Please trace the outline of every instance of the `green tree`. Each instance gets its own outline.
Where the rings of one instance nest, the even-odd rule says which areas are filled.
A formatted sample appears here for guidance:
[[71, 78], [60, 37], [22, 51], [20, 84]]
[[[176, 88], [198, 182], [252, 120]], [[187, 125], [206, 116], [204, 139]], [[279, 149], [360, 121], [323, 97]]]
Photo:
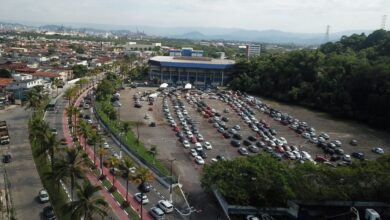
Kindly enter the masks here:
[[88, 68], [86, 66], [82, 65], [76, 65], [72, 67], [74, 78], [80, 78], [86, 76], [87, 71], [88, 73]]
[[92, 220], [94, 216], [98, 215], [103, 218], [108, 215], [108, 204], [102, 197], [97, 195], [97, 192], [102, 189], [97, 186], [93, 186], [89, 181], [85, 181], [80, 185], [76, 184], [76, 189], [78, 200], [69, 203], [65, 205], [64, 210], [70, 213], [72, 219], [77, 219]]
[[118, 174], [117, 170], [120, 164], [120, 160], [116, 157], [114, 156], [110, 156], [106, 161], [107, 167], [111, 169], [111, 173], [113, 178], [113, 186], [111, 190], [114, 191], [116, 190], [115, 183], [116, 177]]
[[125, 178], [126, 182], [126, 201], [128, 204], [128, 190], [129, 180], [131, 177], [130, 169], [134, 166], [134, 164], [128, 157], [124, 157], [121, 161], [119, 165], [119, 170], [121, 170], [123, 174], [122, 176]]
[[73, 201], [75, 182], [77, 176], [82, 176], [82, 174], [84, 170], [84, 160], [82, 156], [82, 152], [77, 148], [68, 148], [66, 152], [66, 154], [64, 158], [60, 160], [56, 160], [56, 162], [54, 165], [54, 176], [57, 182], [63, 179], [70, 179], [71, 189], [71, 197], [72, 201]]
[[149, 148], [148, 152], [153, 158], [153, 164], [155, 164], [155, 158], [158, 153], [157, 146], [153, 145], [152, 145], [150, 149]]
[[0, 78], [12, 78], [12, 75], [8, 70], [4, 69], [0, 69]]

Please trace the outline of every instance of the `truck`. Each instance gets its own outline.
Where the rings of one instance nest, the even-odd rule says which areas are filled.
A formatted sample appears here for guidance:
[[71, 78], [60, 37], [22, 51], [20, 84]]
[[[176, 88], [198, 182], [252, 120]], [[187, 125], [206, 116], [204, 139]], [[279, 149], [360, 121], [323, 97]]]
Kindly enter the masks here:
[[7, 125], [6, 121], [0, 121], [0, 131], [7, 130]]
[[0, 144], [2, 145], [9, 144], [10, 140], [9, 137], [8, 130], [4, 130], [0, 131]]

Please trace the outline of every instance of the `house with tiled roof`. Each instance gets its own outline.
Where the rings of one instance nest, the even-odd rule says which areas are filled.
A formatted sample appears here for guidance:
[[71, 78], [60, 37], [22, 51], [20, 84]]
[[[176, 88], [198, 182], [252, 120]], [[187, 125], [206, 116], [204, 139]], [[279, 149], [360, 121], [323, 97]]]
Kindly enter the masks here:
[[12, 78], [0, 78], [0, 93], [5, 93], [7, 85], [11, 84], [12, 83], [14, 79]]
[[36, 72], [31, 74], [33, 79], [41, 79], [46, 81], [51, 82], [51, 80], [55, 78], [59, 79], [63, 80], [62, 79], [61, 75], [56, 73], [42, 72]]

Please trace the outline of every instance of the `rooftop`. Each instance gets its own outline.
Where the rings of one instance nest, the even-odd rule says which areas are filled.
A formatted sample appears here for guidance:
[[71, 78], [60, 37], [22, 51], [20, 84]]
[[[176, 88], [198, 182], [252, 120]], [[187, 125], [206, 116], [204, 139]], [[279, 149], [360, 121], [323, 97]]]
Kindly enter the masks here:
[[152, 61], [154, 61], [162, 63], [165, 62], [177, 63], [194, 64], [209, 64], [214, 65], [212, 64], [219, 65], [231, 65], [235, 64], [235, 61], [233, 60], [221, 59], [216, 59], [205, 57], [186, 57], [180, 56], [182, 57], [162, 56], [156, 56], [149, 59]]
[[33, 76], [51, 77], [57, 77], [61, 76], [59, 74], [44, 72], [36, 72], [31, 74]]
[[4, 86], [9, 84], [12, 83], [13, 79], [14, 78], [0, 78], [0, 86]]

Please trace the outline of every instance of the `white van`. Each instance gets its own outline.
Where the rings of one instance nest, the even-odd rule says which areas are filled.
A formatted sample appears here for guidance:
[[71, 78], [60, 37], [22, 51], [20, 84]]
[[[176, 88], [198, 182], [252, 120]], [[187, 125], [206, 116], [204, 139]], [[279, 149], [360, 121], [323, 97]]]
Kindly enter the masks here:
[[169, 202], [166, 200], [160, 200], [158, 203], [158, 207], [164, 211], [165, 213], [169, 213], [173, 212], [173, 205]]

